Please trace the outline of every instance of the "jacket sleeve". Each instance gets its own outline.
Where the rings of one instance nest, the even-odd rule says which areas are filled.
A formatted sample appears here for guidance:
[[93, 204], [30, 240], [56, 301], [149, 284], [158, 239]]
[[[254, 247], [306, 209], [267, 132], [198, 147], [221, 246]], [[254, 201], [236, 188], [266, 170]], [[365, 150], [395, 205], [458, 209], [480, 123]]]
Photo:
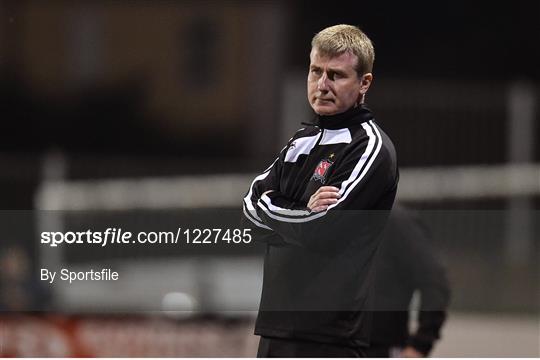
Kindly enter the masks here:
[[415, 289], [419, 290], [421, 300], [418, 318], [418, 327], [415, 333], [411, 334], [406, 343], [425, 355], [429, 354], [436, 340], [440, 338], [440, 330], [446, 318], [446, 312], [450, 299], [450, 288], [446, 274], [446, 270], [437, 255], [432, 236], [423, 222], [413, 213], [409, 212], [409, 219], [402, 229], [407, 236], [401, 239], [403, 243], [398, 245], [403, 261], [407, 261], [407, 267], [411, 274], [411, 280]]
[[267, 227], [257, 213], [256, 208], [258, 199], [267, 191], [272, 190], [279, 189], [279, 183], [284, 155], [288, 146], [281, 150], [278, 156], [270, 166], [261, 174], [255, 177], [251, 184], [249, 189], [243, 200], [243, 207], [242, 226], [251, 229], [254, 236], [257, 241], [262, 241], [273, 244], [284, 244], [280, 236], [268, 226]]
[[[330, 206], [323, 212], [313, 212], [308, 209], [305, 204], [299, 204], [284, 196], [279, 190], [263, 194], [257, 202], [256, 211], [260, 222], [281, 235], [286, 242], [321, 250], [335, 246], [335, 241], [348, 238], [347, 233], [351, 231], [358, 231], [359, 212], [354, 210], [390, 210], [394, 199], [397, 186], [397, 167], [394, 159], [382, 142], [382, 137], [375, 124], [364, 123], [364, 128], [369, 136], [366, 140], [353, 146], [341, 159], [334, 164], [334, 168], [325, 185], [338, 187], [341, 196], [336, 204]], [[367, 216], [374, 214], [368, 214], [359, 221], [367, 220]]]

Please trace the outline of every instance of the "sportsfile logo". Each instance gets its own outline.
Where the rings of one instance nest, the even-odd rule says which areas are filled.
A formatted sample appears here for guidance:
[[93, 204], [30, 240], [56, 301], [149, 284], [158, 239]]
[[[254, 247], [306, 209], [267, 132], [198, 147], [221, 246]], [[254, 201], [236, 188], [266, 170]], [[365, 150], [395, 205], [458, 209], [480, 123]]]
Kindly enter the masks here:
[[120, 228], [108, 228], [103, 232], [90, 230], [73, 232], [74, 231], [62, 232], [41, 232], [41, 244], [45, 244], [54, 247], [63, 244], [89, 244], [100, 245], [104, 247], [111, 244], [158, 243], [177, 243], [180, 232], [180, 227], [176, 234], [173, 232], [139, 232], [136, 237], [133, 237], [133, 233], [129, 231], [124, 231]]
[[218, 244], [227, 244], [232, 245], [249, 244], [252, 240], [251, 229], [229, 228], [179, 228], [175, 232], [171, 231], [141, 231], [134, 234], [129, 231], [125, 231], [120, 228], [107, 228], [104, 232], [88, 230], [84, 231], [52, 232], [41, 232], [40, 243], [52, 247], [57, 247], [63, 244], [90, 244], [104, 247], [111, 244], [180, 244], [195, 245]]

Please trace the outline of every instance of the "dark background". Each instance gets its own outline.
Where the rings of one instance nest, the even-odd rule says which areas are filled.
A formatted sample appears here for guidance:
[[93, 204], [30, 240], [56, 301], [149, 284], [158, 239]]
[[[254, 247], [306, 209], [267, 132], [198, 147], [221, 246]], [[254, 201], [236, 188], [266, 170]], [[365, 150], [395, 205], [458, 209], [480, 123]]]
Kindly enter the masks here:
[[[505, 163], [505, 96], [509, 83], [522, 80], [536, 86], [540, 78], [538, 44], [540, 40], [538, 25], [540, 6], [535, 2], [496, 3], [463, 1], [439, 2], [334, 2], [323, 5], [300, 1], [274, 2], [184, 2], [164, 1], [146, 2], [82, 1], [74, 3], [67, 1], [27, 1], [2, 1], [0, 7], [1, 23], [0, 84], [2, 124], [0, 143], [3, 167], [18, 174], [3, 174], [3, 182], [18, 178], [27, 182], [37, 179], [40, 155], [53, 149], [61, 151], [72, 159], [68, 176], [79, 178], [160, 175], [207, 172], [209, 168], [221, 171], [258, 171], [260, 162], [271, 158], [282, 142], [278, 139], [281, 85], [289, 72], [303, 72], [307, 68], [311, 37], [322, 28], [337, 23], [358, 24], [372, 39], [376, 48], [375, 81], [368, 104], [372, 106], [379, 120], [398, 146], [401, 166], [491, 163]], [[87, 41], [107, 43], [108, 39], [126, 37], [125, 51], [130, 52], [137, 44], [136, 22], [128, 20], [133, 8], [139, 8], [139, 19], [149, 17], [153, 8], [170, 7], [171, 13], [196, 12], [187, 22], [179, 15], [177, 23], [176, 48], [146, 54], [150, 58], [178, 57], [178, 108], [166, 115], [147, 108], [148, 97], [161, 96], [151, 85], [152, 71], [158, 67], [133, 66], [137, 54], [127, 63], [117, 62], [131, 70], [119, 75], [97, 74], [84, 80], [70, 79], [71, 86], [56, 92], [39, 85], [31, 65], [46, 61], [52, 74], [69, 65], [69, 54], [87, 38], [73, 40], [74, 24], [84, 13], [96, 14], [95, 36]], [[182, 111], [183, 104], [182, 89], [216, 88], [212, 96], [199, 96], [197, 107], [212, 108], [212, 98], [222, 96], [218, 83], [223, 57], [229, 52], [241, 70], [233, 96], [223, 101], [234, 102], [235, 110], [224, 113], [217, 106], [214, 116], [188, 116], [197, 110]], [[386, 79], [403, 84], [393, 96], [406, 101], [411, 89], [424, 87], [426, 81], [449, 102], [445, 111], [418, 108], [422, 103], [396, 110], [382, 94], [388, 92], [377, 86]], [[255, 150], [248, 139], [254, 131], [254, 121], [262, 112], [277, 123], [268, 129], [266, 147]], [[485, 93], [486, 105], [478, 115], [458, 106], [478, 95], [477, 84]], [[241, 22], [244, 30], [231, 34], [223, 30], [222, 17]], [[141, 24], [148, 39], [160, 38], [159, 19], [155, 23]], [[254, 105], [249, 92], [258, 86], [264, 88], [267, 104]], [[28, 199], [22, 196], [4, 204], [4, 209], [15, 206], [30, 207]], [[415, 147], [420, 127], [423, 134], [439, 146], [427, 143]], [[256, 24], [268, 8], [276, 14], [269, 21]], [[39, 81], [55, 82], [62, 88], [66, 74]], [[261, 59], [255, 55], [259, 50], [275, 57]], [[116, 19], [106, 18], [109, 8], [116, 9]], [[108, 67], [106, 56], [102, 57], [100, 68]], [[540, 150], [536, 143], [533, 156], [538, 160]], [[168, 122], [176, 122], [176, 128], [160, 126]], [[263, 36], [274, 31], [271, 41]], [[34, 35], [50, 31], [53, 36]], [[178, 159], [189, 165], [178, 166]], [[462, 144], [456, 152], [455, 142]], [[232, 8], [237, 14], [228, 14]], [[84, 169], [93, 163], [93, 169]]]

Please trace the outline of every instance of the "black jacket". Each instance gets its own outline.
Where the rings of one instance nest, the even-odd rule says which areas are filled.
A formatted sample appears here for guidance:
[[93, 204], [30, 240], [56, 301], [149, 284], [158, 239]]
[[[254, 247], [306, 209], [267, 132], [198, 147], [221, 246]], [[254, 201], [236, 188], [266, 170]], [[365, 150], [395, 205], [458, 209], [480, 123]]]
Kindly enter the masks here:
[[[257, 239], [267, 241], [264, 270], [263, 290], [255, 333], [264, 336], [366, 346], [369, 340], [370, 314], [362, 311], [369, 309], [372, 291], [373, 261], [379, 242], [379, 237], [396, 194], [398, 178], [397, 162], [394, 147], [390, 140], [374, 121], [371, 111], [365, 105], [334, 116], [318, 116], [315, 124], [299, 130], [282, 150], [273, 164], [254, 180], [244, 200], [244, 215], [253, 228], [259, 229]], [[339, 187], [341, 196], [338, 203], [321, 212], [312, 212], [306, 207], [311, 195], [322, 185]]]
[[[389, 348], [411, 346], [425, 355], [429, 354], [435, 341], [440, 337], [440, 330], [444, 322], [450, 298], [450, 289], [445, 269], [436, 250], [436, 246], [427, 226], [414, 211], [399, 205], [394, 207], [388, 221], [377, 258], [375, 290], [375, 311], [373, 315], [372, 350], [368, 350], [368, 355], [373, 357]], [[409, 333], [409, 306], [415, 290], [420, 294], [420, 304], [418, 316], [418, 329]]]

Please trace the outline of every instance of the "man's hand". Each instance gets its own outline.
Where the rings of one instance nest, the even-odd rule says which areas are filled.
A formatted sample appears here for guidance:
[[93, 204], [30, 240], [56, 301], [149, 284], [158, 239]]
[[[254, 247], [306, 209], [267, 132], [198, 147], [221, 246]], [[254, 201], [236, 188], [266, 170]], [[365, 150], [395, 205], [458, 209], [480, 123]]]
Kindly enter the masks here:
[[307, 206], [310, 210], [314, 212], [318, 212], [326, 210], [329, 206], [336, 203], [340, 197], [338, 188], [331, 186], [322, 186], [311, 196]]
[[416, 358], [425, 357], [424, 355], [415, 349], [411, 346], [407, 346], [401, 351], [400, 356], [404, 358]]

